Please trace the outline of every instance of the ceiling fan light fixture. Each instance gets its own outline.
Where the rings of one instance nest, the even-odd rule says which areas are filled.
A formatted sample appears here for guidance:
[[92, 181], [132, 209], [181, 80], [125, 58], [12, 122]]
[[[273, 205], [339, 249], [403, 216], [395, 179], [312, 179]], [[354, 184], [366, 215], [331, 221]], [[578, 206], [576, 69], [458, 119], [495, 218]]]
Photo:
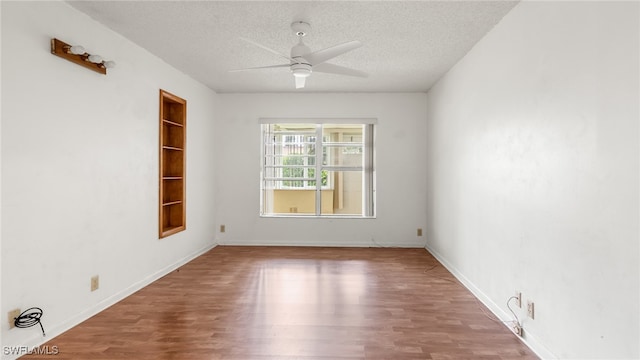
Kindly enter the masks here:
[[311, 75], [311, 70], [303, 69], [296, 69], [292, 70], [294, 76], [297, 77], [307, 77]]

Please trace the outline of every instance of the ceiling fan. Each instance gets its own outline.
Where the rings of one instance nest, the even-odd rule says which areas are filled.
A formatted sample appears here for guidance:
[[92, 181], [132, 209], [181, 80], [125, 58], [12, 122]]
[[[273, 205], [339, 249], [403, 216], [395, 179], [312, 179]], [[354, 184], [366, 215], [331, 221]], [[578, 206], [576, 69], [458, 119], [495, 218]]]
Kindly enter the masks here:
[[313, 72], [329, 73], [334, 74], [361, 77], [368, 77], [367, 73], [357, 70], [333, 64], [327, 63], [326, 61], [362, 46], [359, 41], [351, 41], [321, 50], [311, 52], [310, 48], [303, 43], [303, 37], [307, 35], [311, 29], [310, 24], [302, 21], [296, 21], [291, 24], [291, 28], [296, 36], [299, 38], [298, 44], [292, 47], [289, 57], [265, 46], [246, 38], [241, 37], [240, 39], [277, 55], [288, 60], [290, 63], [232, 70], [229, 72], [234, 72], [278, 68], [289, 68], [294, 77], [296, 89], [304, 88], [306, 80]]

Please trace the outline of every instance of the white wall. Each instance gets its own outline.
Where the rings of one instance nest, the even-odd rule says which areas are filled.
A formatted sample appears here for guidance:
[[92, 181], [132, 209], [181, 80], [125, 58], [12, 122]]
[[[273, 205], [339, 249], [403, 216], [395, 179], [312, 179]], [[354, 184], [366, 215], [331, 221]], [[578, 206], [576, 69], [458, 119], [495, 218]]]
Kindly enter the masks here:
[[[35, 345], [52, 337], [167, 272], [188, 259], [213, 246], [215, 234], [214, 224], [213, 127], [215, 93], [62, 2], [10, 2], [2, 1], [2, 225], [1, 333], [3, 346]], [[188, 100], [187, 165], [187, 231], [158, 241], [158, 100], [160, 87]], [[117, 67], [104, 76], [52, 55], [49, 50], [52, 36], [72, 44], [81, 44], [90, 52], [100, 54], [117, 62]], [[7, 330], [7, 310], [40, 306], [44, 311], [43, 323], [48, 334], [45, 340], [37, 328]], [[94, 275], [100, 275], [100, 290], [89, 292], [90, 278]]]
[[[2, 245], [2, 205], [1, 207], [2, 201], [2, 145], [2, 109], [2, 86], [0, 86], [0, 292], [2, 289], [1, 285], [2, 283]], [[0, 78], [2, 71], [2, 47], [0, 43]], [[0, 312], [5, 309], [2, 305], [2, 297], [0, 293]], [[0, 21], [2, 18], [2, 7], [0, 4]], [[0, 348], [2, 345], [2, 341], [0, 336]], [[1, 37], [1, 30], [0, 35]]]
[[536, 319], [524, 319], [525, 338], [542, 356], [578, 359], [639, 358], [639, 104], [639, 4], [635, 2], [526, 2], [520, 3], [428, 93], [428, 248], [498, 313], [505, 315], [505, 301], [517, 290], [522, 291], [523, 299], [535, 301]]
[[[425, 162], [426, 94], [219, 94], [220, 108], [216, 119], [217, 211], [218, 224], [226, 224], [226, 232], [217, 234], [218, 242], [225, 244], [293, 245], [381, 246], [424, 246], [424, 237], [416, 237], [416, 229], [425, 226], [426, 208], [425, 203], [426, 193], [424, 185], [426, 180]], [[260, 117], [306, 118], [378, 118], [376, 130], [377, 219], [322, 219], [260, 218], [260, 126], [258, 121]]]

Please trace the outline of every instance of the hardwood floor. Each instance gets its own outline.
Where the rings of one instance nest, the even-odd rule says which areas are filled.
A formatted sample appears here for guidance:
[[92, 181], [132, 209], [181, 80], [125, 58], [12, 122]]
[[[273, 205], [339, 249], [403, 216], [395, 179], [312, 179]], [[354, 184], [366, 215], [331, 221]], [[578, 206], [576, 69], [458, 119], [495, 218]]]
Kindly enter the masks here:
[[524, 345], [503, 325], [488, 317], [473, 296], [424, 249], [269, 247], [241, 247], [219, 246], [45, 344], [59, 348], [58, 356], [30, 355], [22, 359], [242, 359], [537, 359], [534, 353]]

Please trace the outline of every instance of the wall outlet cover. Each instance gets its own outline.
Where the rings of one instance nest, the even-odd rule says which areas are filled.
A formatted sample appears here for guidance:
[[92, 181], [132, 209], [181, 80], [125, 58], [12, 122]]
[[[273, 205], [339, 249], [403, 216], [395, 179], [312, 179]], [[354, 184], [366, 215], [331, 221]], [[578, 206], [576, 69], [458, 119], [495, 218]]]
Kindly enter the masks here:
[[91, 278], [91, 291], [94, 291], [98, 289], [99, 287], [99, 276], [96, 275]]
[[14, 328], [15, 326], [15, 318], [16, 318], [21, 314], [21, 310], [19, 309], [15, 309], [10, 311], [9, 310], [8, 315], [9, 329]]
[[512, 329], [515, 334], [521, 337], [523, 336], [523, 331], [521, 326], [517, 324], [514, 324]]

